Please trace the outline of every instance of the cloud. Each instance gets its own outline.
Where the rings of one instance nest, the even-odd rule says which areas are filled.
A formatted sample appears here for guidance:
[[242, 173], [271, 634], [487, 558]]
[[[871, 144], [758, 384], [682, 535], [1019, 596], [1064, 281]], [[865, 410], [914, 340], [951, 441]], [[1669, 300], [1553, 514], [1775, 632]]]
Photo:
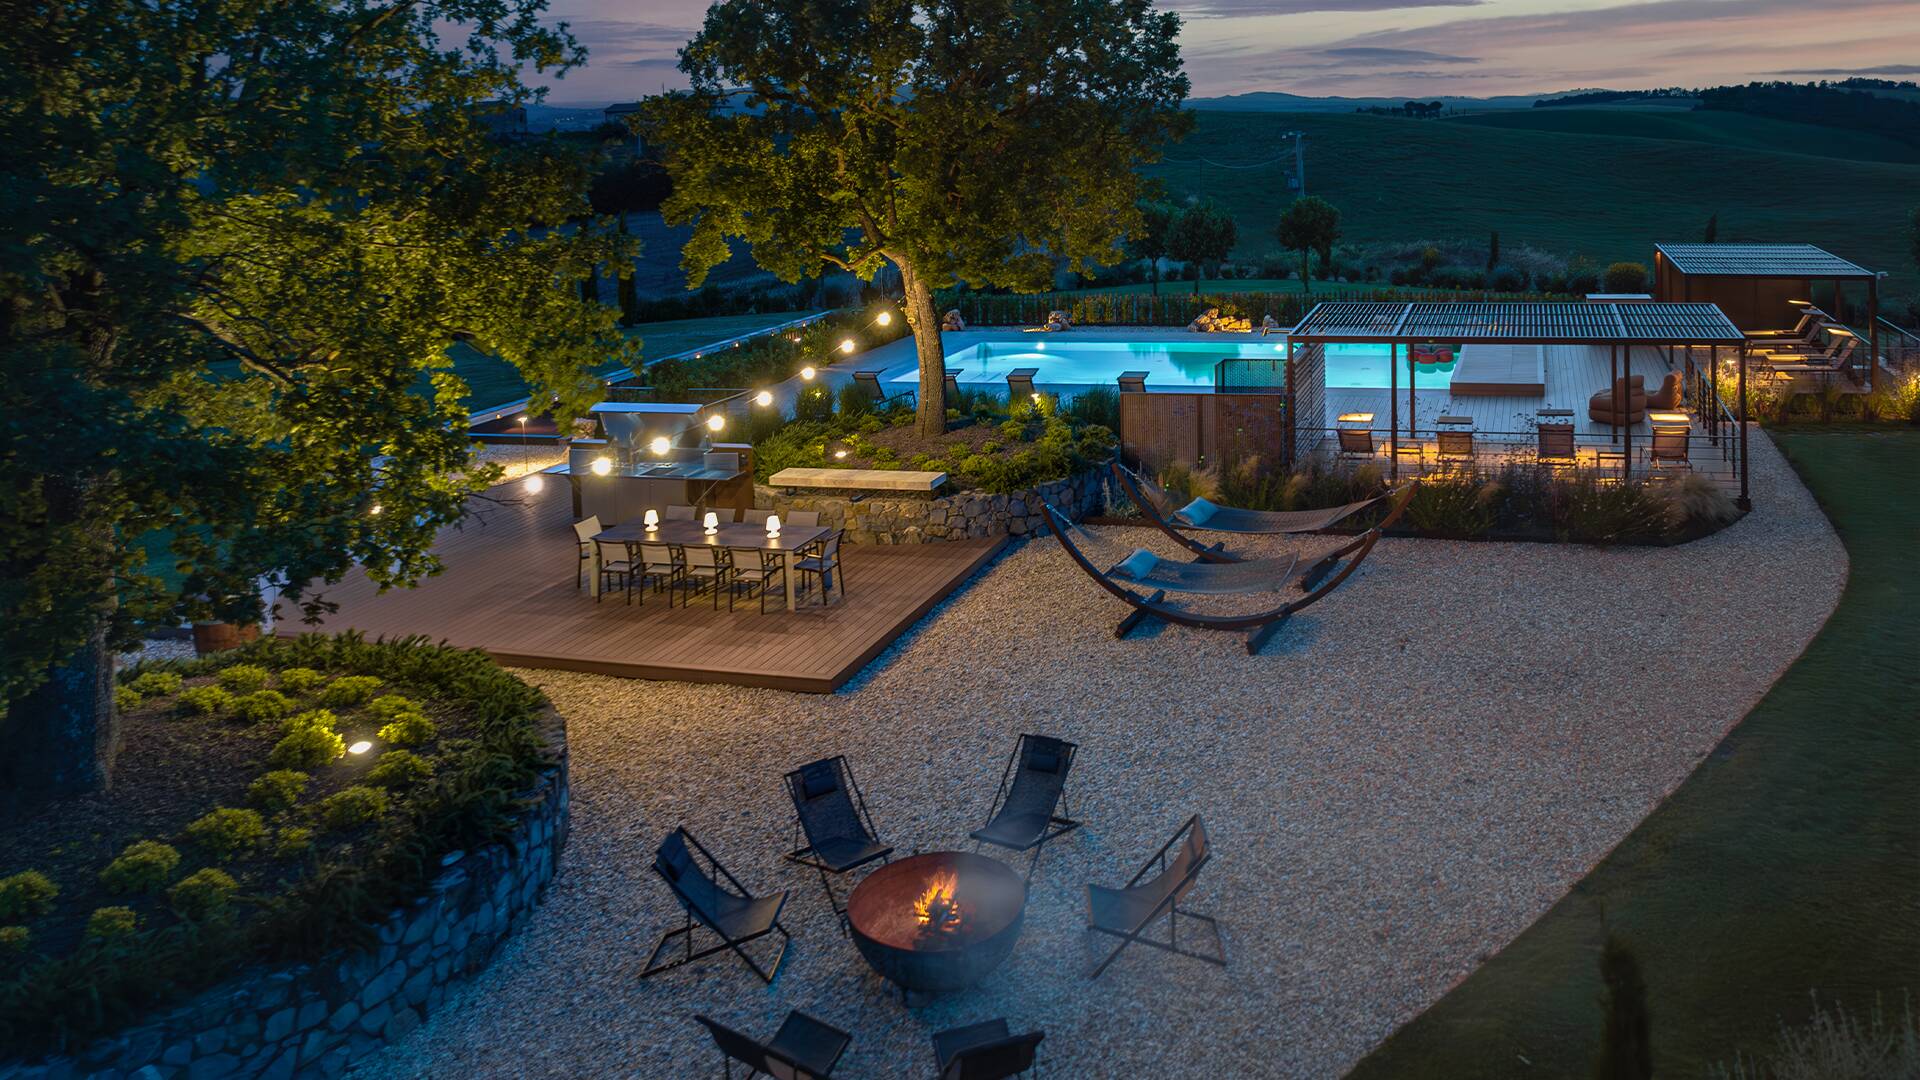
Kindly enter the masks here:
[[1480, 58], [1437, 53], [1425, 50], [1371, 47], [1344, 47], [1319, 50], [1317, 54], [1344, 62], [1371, 62], [1406, 64], [1477, 64]]
[[1374, 12], [1416, 8], [1480, 6], [1488, 0], [1171, 0], [1164, 6], [1195, 18], [1242, 18], [1293, 15], [1321, 12]]
[[1920, 75], [1920, 65], [1912, 64], [1890, 64], [1855, 68], [1791, 69], [1773, 72], [1778, 75], [1817, 76], [1904, 76]]
[[663, 45], [678, 48], [692, 38], [698, 29], [644, 21], [596, 18], [592, 19], [561, 19], [549, 20], [557, 23], [564, 22], [575, 37], [590, 47], [601, 46], [616, 50], [624, 48], [636, 51], [655, 49]]

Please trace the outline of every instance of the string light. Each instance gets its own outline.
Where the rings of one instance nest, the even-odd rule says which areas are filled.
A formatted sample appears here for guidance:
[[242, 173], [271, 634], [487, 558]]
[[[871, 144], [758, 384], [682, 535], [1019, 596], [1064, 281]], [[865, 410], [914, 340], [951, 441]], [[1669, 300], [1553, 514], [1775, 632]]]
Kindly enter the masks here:
[[714, 414], [707, 419], [706, 425], [710, 431], [719, 432], [723, 430], [726, 422], [724, 416], [719, 414]]
[[609, 475], [612, 470], [612, 460], [603, 456], [593, 460], [590, 466], [590, 470], [594, 475], [603, 476]]
[[671, 447], [670, 440], [664, 436], [657, 436], [650, 441], [649, 446], [650, 451], [657, 456], [663, 456], [668, 453]]
[[763, 407], [771, 405], [773, 398], [772, 394], [768, 391], [762, 390], [755, 395], [754, 401], [756, 405]]
[[883, 327], [890, 325], [892, 316], [890, 312], [886, 311], [882, 311], [876, 317], [875, 322], [879, 325]]
[[800, 377], [805, 381], [810, 381], [814, 379], [817, 373], [815, 368], [811, 365], [807, 365], [802, 368], [800, 372]]
[[544, 489], [544, 478], [539, 472], [527, 475], [523, 482], [524, 489], [530, 494], [538, 494]]
[[848, 354], [852, 354], [857, 347], [852, 338], [846, 338], [840, 344], [840, 348], [843, 353]]

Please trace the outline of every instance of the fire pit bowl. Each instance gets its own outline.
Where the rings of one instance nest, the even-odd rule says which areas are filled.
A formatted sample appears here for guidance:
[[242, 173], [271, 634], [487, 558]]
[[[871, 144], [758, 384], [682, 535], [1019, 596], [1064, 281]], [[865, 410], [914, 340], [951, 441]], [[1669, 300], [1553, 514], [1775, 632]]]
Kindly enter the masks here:
[[853, 939], [862, 956], [878, 974], [907, 991], [934, 992], [958, 990], [973, 985], [999, 966], [1011, 952], [1023, 928], [1026, 887], [1019, 874], [1000, 860], [967, 852], [930, 852], [895, 861], [874, 871], [853, 890], [846, 908]]

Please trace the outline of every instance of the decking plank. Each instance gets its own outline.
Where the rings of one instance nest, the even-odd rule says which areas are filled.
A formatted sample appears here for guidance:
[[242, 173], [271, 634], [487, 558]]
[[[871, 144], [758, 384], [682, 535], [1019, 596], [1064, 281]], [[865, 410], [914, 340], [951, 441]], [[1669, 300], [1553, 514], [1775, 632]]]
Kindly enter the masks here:
[[[322, 591], [341, 606], [317, 627], [329, 631], [355, 629], [374, 637], [419, 634], [460, 647], [479, 648], [508, 665], [699, 682], [715, 682], [829, 693], [842, 685], [999, 551], [1005, 538], [899, 547], [842, 545], [842, 560], [852, 587], [843, 601], [836, 587], [832, 605], [820, 605], [818, 588], [796, 613], [785, 611], [784, 591], [777, 588], [764, 617], [753, 599], [731, 611], [696, 596], [693, 607], [668, 607], [666, 595], [649, 593], [631, 606], [615, 591], [597, 603], [574, 583], [570, 501], [564, 485], [534, 496], [504, 485], [488, 494], [504, 503], [443, 534], [436, 546], [444, 571], [416, 588], [381, 593], [360, 573]], [[278, 628], [288, 635], [316, 628], [296, 622]]]

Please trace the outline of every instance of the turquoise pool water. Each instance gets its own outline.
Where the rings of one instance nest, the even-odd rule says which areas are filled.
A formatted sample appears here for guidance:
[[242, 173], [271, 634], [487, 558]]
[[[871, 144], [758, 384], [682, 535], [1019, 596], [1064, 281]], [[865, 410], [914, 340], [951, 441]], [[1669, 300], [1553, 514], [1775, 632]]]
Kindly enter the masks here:
[[[1025, 367], [1039, 368], [1035, 385], [1115, 385], [1118, 375], [1126, 371], [1147, 371], [1149, 389], [1213, 388], [1215, 364], [1227, 357], [1270, 359], [1285, 357], [1286, 345], [1271, 338], [1240, 341], [1146, 342], [1077, 341], [1064, 334], [1041, 340], [981, 343], [948, 355], [947, 366], [962, 370], [957, 380], [964, 385], [989, 384], [1003, 386], [1009, 370]], [[1384, 388], [1389, 386], [1389, 347], [1384, 345], [1331, 345], [1327, 347], [1326, 386], [1338, 388]], [[1454, 364], [1422, 364], [1418, 372], [1418, 386], [1437, 389], [1449, 384]], [[891, 382], [917, 382], [917, 374], [910, 369], [892, 378]], [[1400, 374], [1400, 386], [1406, 383], [1404, 366]]]

